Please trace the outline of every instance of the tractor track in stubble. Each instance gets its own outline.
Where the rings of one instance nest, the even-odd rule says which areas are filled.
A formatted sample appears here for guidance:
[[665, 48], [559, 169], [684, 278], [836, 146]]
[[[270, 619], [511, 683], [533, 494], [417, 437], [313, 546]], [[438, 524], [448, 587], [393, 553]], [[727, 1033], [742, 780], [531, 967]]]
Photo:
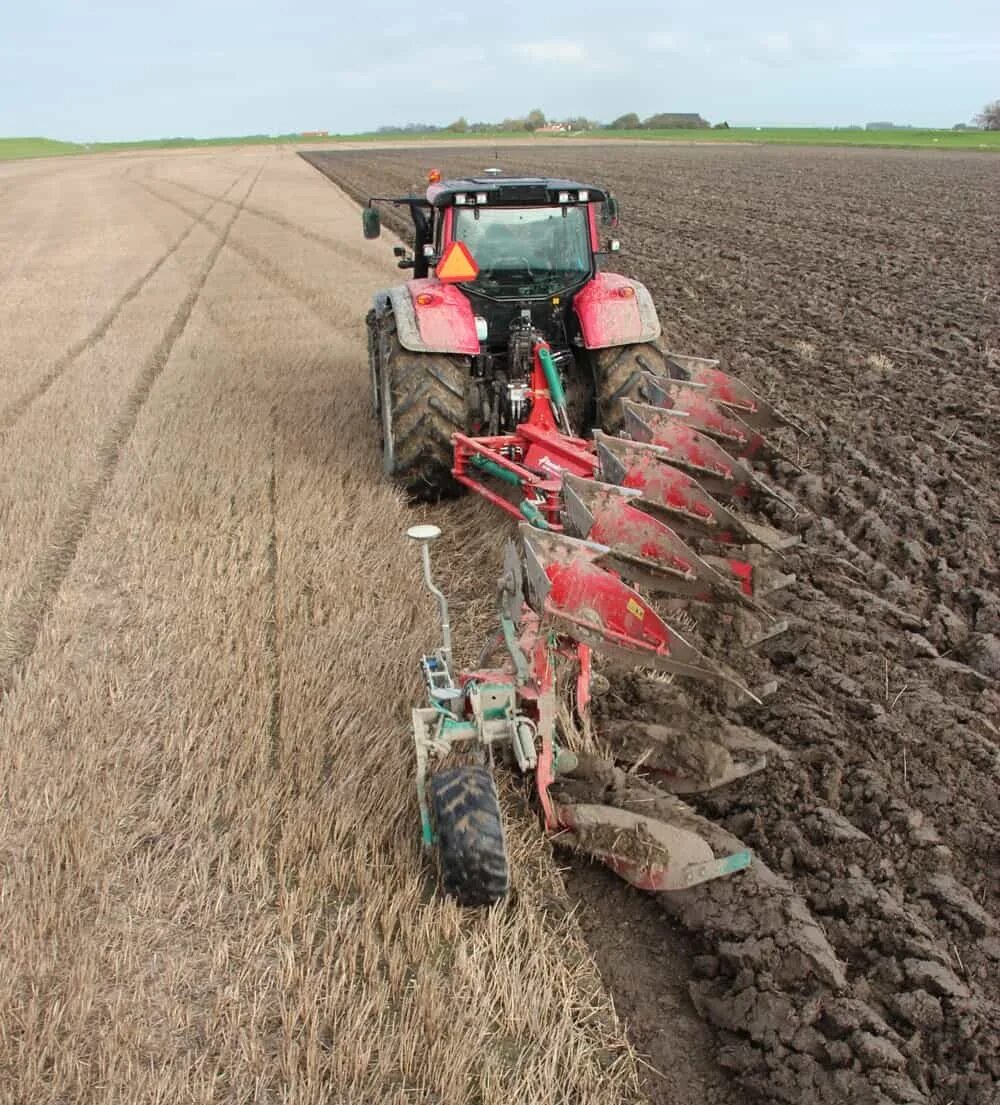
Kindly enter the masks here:
[[267, 729], [269, 740], [269, 753], [272, 770], [277, 770], [280, 754], [282, 719], [282, 666], [280, 646], [280, 612], [279, 559], [277, 529], [278, 502], [275, 411], [272, 407], [270, 415], [270, 437], [268, 454], [267, 505], [266, 577], [267, 581], [267, 608], [264, 625], [264, 650], [269, 690], [267, 716]]
[[[344, 319], [352, 314], [346, 301], [339, 300], [334, 292], [325, 291], [320, 293], [290, 276], [287, 272], [276, 265], [262, 252], [244, 242], [230, 241], [228, 245], [230, 250], [239, 256], [260, 276], [299, 302], [324, 323], [334, 328], [342, 328]], [[147, 183], [140, 184], [148, 194], [186, 214], [191, 214], [191, 208], [177, 200], [161, 193]]]
[[[44, 551], [36, 558], [27, 586], [13, 605], [9, 619], [0, 638], [0, 693], [7, 693], [35, 650], [42, 627], [57, 598], [102, 494], [114, 476], [124, 447], [128, 442], [151, 391], [166, 365], [177, 342], [184, 332], [218, 258], [242, 209], [242, 202], [236, 206], [211, 247], [189, 291], [180, 304], [159, 343], [149, 356], [134, 381], [118, 414], [106, 429], [96, 448], [94, 470], [71, 489], [53, 524]], [[244, 196], [244, 200], [250, 196], [263, 170], [263, 163], [254, 176]], [[181, 240], [203, 219], [197, 218]]]
[[[365, 252], [352, 246], [348, 243], [307, 228], [272, 211], [256, 206], [249, 206], [245, 210], [252, 215], [298, 235], [305, 240], [318, 245], [341, 257], [354, 261], [365, 262], [370, 259]], [[225, 204], [231, 202], [220, 196], [214, 196], [210, 193], [179, 181], [164, 177], [155, 178], [196, 196], [205, 199], [214, 199], [219, 203]]]
[[[185, 211], [193, 220], [185, 229], [139, 278], [134, 281], [101, 318], [88, 334], [68, 347], [36, 383], [0, 412], [0, 436], [9, 432], [38, 399], [43, 396], [73, 364], [77, 359], [99, 343], [105, 337], [128, 304], [135, 300], [146, 286], [160, 270], [176, 253], [199, 225], [207, 225], [207, 216], [216, 203], [212, 202], [200, 212]], [[226, 191], [225, 196], [247, 175], [241, 173]]]

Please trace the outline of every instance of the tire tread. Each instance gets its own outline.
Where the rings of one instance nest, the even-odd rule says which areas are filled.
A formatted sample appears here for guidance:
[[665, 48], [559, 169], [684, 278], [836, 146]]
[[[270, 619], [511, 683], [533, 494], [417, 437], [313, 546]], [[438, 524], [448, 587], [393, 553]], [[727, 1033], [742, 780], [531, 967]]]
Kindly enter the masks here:
[[488, 906], [503, 898], [509, 890], [509, 871], [503, 827], [495, 784], [490, 770], [478, 764], [443, 770], [431, 777], [430, 794], [438, 841], [438, 855], [442, 886], [445, 892], [463, 906]]

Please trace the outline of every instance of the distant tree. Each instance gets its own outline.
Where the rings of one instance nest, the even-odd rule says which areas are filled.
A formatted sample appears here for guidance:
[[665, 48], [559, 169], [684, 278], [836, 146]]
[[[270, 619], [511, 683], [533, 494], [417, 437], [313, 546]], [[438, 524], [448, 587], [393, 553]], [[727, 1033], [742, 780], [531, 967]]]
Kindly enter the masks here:
[[1000, 100], [996, 100], [984, 106], [982, 111], [975, 118], [976, 124], [989, 131], [1000, 131]]
[[448, 125], [445, 129], [451, 132], [458, 133], [466, 133], [469, 129], [469, 125], [464, 115]]
[[642, 125], [639, 117], [635, 112], [625, 114], [620, 116], [608, 125], [608, 129], [623, 130], [628, 130], [639, 129]]
[[539, 109], [534, 109], [527, 114], [524, 121], [525, 129], [534, 131], [543, 127], [546, 125], [546, 118], [543, 112]]
[[714, 125], [713, 129], [730, 129], [730, 126], [727, 121], [723, 121]]
[[523, 131], [528, 128], [525, 118], [505, 118], [499, 125], [497, 129], [504, 131]]
[[566, 126], [573, 131], [586, 131], [597, 128], [597, 124], [585, 117], [573, 117], [566, 120]]
[[708, 128], [710, 124], [698, 114], [692, 113], [673, 113], [666, 112], [654, 114], [641, 123], [643, 128], [653, 130], [678, 129], [701, 129]]

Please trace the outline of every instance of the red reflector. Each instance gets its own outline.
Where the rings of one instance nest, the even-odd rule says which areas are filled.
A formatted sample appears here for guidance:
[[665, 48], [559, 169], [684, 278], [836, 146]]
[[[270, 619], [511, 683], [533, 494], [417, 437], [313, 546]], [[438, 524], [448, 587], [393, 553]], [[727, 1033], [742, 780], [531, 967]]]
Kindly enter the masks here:
[[465, 244], [459, 241], [454, 241], [446, 250], [436, 268], [436, 277], [445, 283], [470, 281], [475, 279], [479, 272], [479, 268]]
[[629, 298], [634, 297], [635, 291], [633, 287], [627, 285], [619, 288], [617, 294], [622, 298]]

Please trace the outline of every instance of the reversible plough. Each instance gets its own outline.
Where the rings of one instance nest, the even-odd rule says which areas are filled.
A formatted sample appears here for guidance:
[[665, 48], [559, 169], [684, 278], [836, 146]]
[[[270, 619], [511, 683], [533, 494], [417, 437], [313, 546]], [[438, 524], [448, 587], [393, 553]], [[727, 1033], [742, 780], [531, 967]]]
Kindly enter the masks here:
[[[535, 342], [529, 416], [505, 436], [476, 437], [454, 434], [454, 479], [520, 521], [519, 540], [508, 544], [497, 604], [501, 626], [489, 664], [454, 674], [446, 601], [430, 578], [428, 545], [440, 532], [433, 526], [414, 526], [408, 534], [423, 545], [425, 579], [441, 604], [445, 644], [422, 661], [431, 705], [413, 710], [418, 794], [424, 843], [440, 845], [444, 888], [464, 904], [486, 904], [502, 896], [508, 884], [502, 829], [489, 770], [498, 754], [533, 776], [545, 829], [557, 840], [593, 855], [639, 888], [664, 891], [681, 889], [740, 870], [750, 863], [749, 851], [716, 857], [697, 829], [698, 817], [678, 800], [670, 823], [611, 803], [573, 800], [573, 781], [589, 775], [600, 782], [600, 763], [562, 747], [558, 730], [564, 698], [561, 671], [575, 672], [570, 695], [577, 720], [586, 721], [594, 682], [592, 650], [626, 665], [714, 683], [735, 699], [758, 700], [736, 675], [698, 650], [642, 594], [663, 595], [676, 613], [680, 604], [722, 604], [755, 612], [766, 625], [761, 640], [784, 628], [762, 606], [763, 595], [792, 581], [766, 562], [797, 540], [736, 510], [779, 496], [756, 474], [751, 461], [777, 454], [762, 432], [789, 421], [710, 361], [664, 355], [665, 374], [644, 381], [648, 404], [626, 403], [626, 438], [595, 432], [591, 441], [568, 434], [559, 378], [544, 341]], [[740, 730], [735, 740], [701, 741], [649, 725], [637, 740], [619, 742], [614, 758], [638, 765], [666, 793], [691, 793], [723, 785], [765, 767], [765, 742]], [[429, 778], [431, 764], [448, 762], [460, 749], [482, 757], [482, 765], [450, 767]]]

